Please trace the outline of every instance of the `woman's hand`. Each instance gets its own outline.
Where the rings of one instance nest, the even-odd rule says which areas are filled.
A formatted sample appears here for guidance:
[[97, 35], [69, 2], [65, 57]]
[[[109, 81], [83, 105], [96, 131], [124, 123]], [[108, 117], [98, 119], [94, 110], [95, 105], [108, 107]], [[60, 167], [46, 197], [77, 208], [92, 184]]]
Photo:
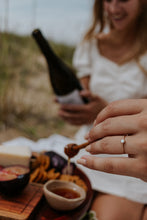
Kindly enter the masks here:
[[[85, 149], [92, 154], [123, 154], [125, 150], [125, 152], [129, 157], [107, 157], [109, 158], [95, 157], [90, 155], [81, 157], [77, 162], [87, 167], [92, 169], [106, 172], [116, 174], [126, 175], [140, 178], [145, 181], [147, 181], [147, 99], [138, 99], [130, 100], [117, 101], [110, 104], [100, 112], [95, 121], [94, 126], [91, 130], [86, 136], [86, 139], [93, 143]], [[124, 138], [125, 135], [125, 143], [120, 143]]]
[[65, 104], [60, 105], [59, 114], [60, 117], [71, 124], [76, 125], [81, 125], [93, 123], [93, 122], [97, 115], [107, 104], [106, 102], [99, 97], [95, 95], [94, 95], [88, 90], [84, 90], [80, 92], [80, 95], [87, 98], [89, 101], [89, 103], [87, 104], [79, 105], [71, 104], [73, 105]]

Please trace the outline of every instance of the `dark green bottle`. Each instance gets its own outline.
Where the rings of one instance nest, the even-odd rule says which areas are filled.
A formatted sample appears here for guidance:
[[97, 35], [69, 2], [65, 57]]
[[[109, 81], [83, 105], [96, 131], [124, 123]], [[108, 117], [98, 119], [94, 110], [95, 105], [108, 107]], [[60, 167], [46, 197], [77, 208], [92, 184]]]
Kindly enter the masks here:
[[80, 96], [79, 92], [83, 89], [80, 83], [72, 69], [65, 64], [54, 52], [50, 46], [48, 41], [45, 39], [43, 35], [39, 29], [35, 29], [32, 33], [32, 35], [36, 41], [42, 52], [47, 62], [49, 71], [49, 75], [52, 87], [56, 95], [58, 100], [60, 103], [77, 104], [87, 103], [89, 101], [88, 100]]

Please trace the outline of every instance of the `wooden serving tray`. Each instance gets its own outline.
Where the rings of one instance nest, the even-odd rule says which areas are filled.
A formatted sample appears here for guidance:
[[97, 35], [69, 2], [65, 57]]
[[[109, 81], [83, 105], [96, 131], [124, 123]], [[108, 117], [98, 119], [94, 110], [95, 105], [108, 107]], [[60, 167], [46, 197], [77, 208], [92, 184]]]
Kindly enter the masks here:
[[8, 197], [1, 194], [0, 195], [0, 220], [26, 220], [30, 219], [30, 217], [41, 199], [43, 195], [42, 185], [38, 184], [28, 184], [28, 186], [18, 195], [14, 197]]
[[35, 215], [33, 219], [34, 220], [80, 220], [85, 214], [89, 209], [93, 198], [94, 192], [91, 187], [91, 184], [88, 178], [85, 173], [80, 170], [80, 169], [76, 167], [74, 171], [74, 175], [77, 175], [81, 177], [87, 185], [88, 189], [86, 198], [84, 202], [77, 208], [73, 210], [69, 211], [59, 211], [52, 209], [46, 201], [45, 198], [43, 199], [39, 208], [40, 209], [36, 209]]

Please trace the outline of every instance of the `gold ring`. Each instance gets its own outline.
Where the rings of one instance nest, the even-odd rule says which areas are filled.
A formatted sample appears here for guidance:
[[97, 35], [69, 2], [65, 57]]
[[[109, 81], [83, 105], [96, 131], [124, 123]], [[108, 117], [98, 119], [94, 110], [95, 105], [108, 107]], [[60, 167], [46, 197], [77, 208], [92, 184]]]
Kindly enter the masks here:
[[125, 148], [126, 138], [125, 140], [126, 136], [124, 134], [123, 139], [120, 140], [122, 141], [120, 141], [123, 147], [123, 154], [125, 154]]

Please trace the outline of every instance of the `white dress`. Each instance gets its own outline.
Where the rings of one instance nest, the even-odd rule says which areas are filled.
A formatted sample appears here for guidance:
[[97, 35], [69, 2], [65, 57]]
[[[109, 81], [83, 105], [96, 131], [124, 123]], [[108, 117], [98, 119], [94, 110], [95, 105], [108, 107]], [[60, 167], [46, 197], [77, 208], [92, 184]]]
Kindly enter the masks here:
[[[80, 44], [77, 48], [74, 55], [73, 63], [78, 72], [78, 78], [90, 75], [90, 88], [91, 92], [98, 95], [108, 102], [108, 103], [116, 100], [132, 98], [140, 98], [147, 97], [147, 74], [144, 73], [147, 71], [147, 52], [140, 58], [140, 63], [143, 68], [145, 72], [142, 71], [135, 60], [132, 60], [122, 65], [119, 65], [112, 61], [111, 61], [100, 54], [97, 47], [97, 43], [95, 39], [90, 42], [85, 42]], [[132, 200], [138, 202], [142, 203], [147, 204], [147, 183], [139, 179], [131, 177], [118, 175], [109, 174], [97, 171], [94, 171], [79, 165], [81, 169], [83, 169], [90, 178], [92, 185], [92, 187], [96, 190], [124, 197]], [[84, 136], [88, 131], [91, 125], [85, 125], [76, 133], [75, 140], [79, 143], [84, 140]], [[81, 155], [88, 154], [85, 150], [81, 150], [79, 154], [73, 159], [76, 163], [77, 158], [80, 158]], [[110, 157], [110, 155], [98, 155], [107, 157], [106, 156]]]
[[[77, 73], [79, 78], [90, 75], [90, 80], [89, 87], [92, 93], [98, 95], [102, 98], [109, 103], [116, 100], [132, 98], [140, 98], [147, 97], [147, 52], [142, 56], [139, 61], [144, 70], [146, 70], [146, 74], [142, 71], [136, 61], [132, 60], [122, 65], [119, 65], [103, 56], [99, 53], [96, 39], [94, 39], [89, 42], [84, 42], [78, 45], [75, 52], [73, 60], [73, 66], [77, 69]], [[78, 132], [75, 137], [78, 143], [82, 142], [84, 136], [88, 131], [91, 126], [87, 125], [82, 127]]]

